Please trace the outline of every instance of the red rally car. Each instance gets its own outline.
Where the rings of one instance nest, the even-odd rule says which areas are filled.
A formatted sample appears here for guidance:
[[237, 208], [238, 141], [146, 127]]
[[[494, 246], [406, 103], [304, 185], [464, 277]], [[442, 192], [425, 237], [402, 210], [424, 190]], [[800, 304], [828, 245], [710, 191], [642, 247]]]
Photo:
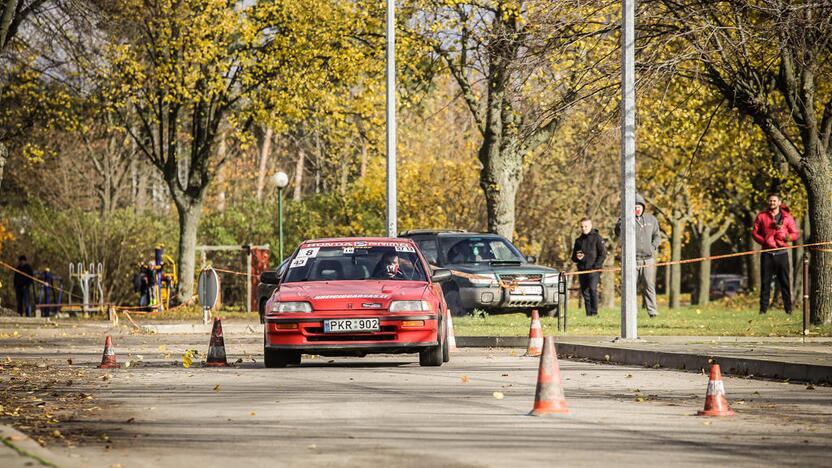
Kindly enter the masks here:
[[344, 238], [306, 241], [297, 249], [280, 275], [263, 275], [262, 282], [275, 281], [279, 284], [265, 305], [264, 342], [264, 363], [269, 368], [300, 364], [302, 353], [329, 356], [363, 356], [370, 353], [418, 353], [421, 366], [440, 366], [449, 360], [447, 344], [447, 310], [440, 283], [451, 278], [450, 270], [432, 270], [412, 240], [391, 238]]

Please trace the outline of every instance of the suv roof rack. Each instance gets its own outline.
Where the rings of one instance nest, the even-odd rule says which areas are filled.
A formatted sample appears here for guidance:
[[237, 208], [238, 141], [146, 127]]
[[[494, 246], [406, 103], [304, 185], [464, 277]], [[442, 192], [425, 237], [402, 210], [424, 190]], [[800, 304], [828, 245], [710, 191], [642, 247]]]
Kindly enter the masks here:
[[402, 236], [418, 234], [428, 234], [451, 233], [464, 233], [469, 232], [463, 229], [413, 229], [401, 232], [399, 235]]

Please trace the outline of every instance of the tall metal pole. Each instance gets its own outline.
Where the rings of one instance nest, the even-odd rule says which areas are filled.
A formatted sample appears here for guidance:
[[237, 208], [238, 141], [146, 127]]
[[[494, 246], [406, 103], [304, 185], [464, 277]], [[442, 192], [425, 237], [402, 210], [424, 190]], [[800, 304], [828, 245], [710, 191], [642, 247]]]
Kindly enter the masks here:
[[634, 43], [635, 0], [622, 0], [622, 81], [621, 120], [621, 212], [622, 264], [621, 339], [637, 339], [637, 309], [636, 292], [637, 285], [635, 243], [635, 173], [636, 169], [635, 158], [635, 117], [636, 113], [635, 90]]
[[283, 188], [278, 188], [278, 218], [279, 240], [279, 260], [278, 265], [283, 262], [284, 256], [283, 216], [283, 209], [282, 205], [283, 195]]
[[387, 0], [387, 28], [386, 35], [387, 39], [386, 60], [386, 114], [387, 132], [386, 136], [387, 160], [387, 182], [386, 187], [387, 209], [387, 237], [397, 237], [397, 216], [396, 157], [396, 86], [395, 63], [395, 0]]

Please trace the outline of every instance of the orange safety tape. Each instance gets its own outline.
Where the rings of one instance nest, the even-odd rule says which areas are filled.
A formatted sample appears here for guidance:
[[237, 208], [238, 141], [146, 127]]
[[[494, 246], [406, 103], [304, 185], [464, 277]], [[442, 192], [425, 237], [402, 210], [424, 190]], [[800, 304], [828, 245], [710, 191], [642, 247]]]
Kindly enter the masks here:
[[225, 273], [227, 273], [236, 275], [240, 275], [244, 276], [249, 274], [248, 273], [225, 269], [214, 267], [210, 267], [213, 269], [218, 272]]
[[40, 279], [33, 276], [29, 275], [6, 263], [0, 260], [0, 265], [6, 268], [18, 273], [35, 281], [43, 285], [48, 286], [54, 289], [66, 293], [70, 297], [75, 297], [81, 300], [81, 297], [71, 293], [59, 287], [50, 284]]
[[810, 248], [812, 249], [809, 250], [820, 252], [828, 253], [832, 253], [832, 249]]
[[[802, 244], [770, 249], [754, 250], [728, 254], [671, 261], [654, 263], [655, 266], [665, 266], [679, 264], [684, 264], [701, 262], [707, 260], [716, 260], [751, 255], [762, 253], [772, 252], [800, 248], [809, 248], [822, 245], [832, 245], [832, 241], [827, 241], [808, 244]], [[576, 276], [593, 273], [614, 272], [620, 271], [622, 267], [615, 267], [611, 268], [570, 272], [562, 273], [567, 276]], [[644, 268], [644, 264], [636, 268]]]

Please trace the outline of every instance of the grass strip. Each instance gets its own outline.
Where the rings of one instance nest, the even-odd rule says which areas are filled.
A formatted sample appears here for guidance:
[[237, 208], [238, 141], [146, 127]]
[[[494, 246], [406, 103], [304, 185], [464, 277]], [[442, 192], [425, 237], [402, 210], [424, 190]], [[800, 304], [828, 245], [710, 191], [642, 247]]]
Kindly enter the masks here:
[[5, 439], [2, 439], [3, 444], [12, 449], [16, 451], [19, 455], [30, 458], [40, 463], [41, 465], [50, 467], [57, 468], [57, 465], [47, 461], [38, 456], [31, 453], [17, 446], [9, 440]]

